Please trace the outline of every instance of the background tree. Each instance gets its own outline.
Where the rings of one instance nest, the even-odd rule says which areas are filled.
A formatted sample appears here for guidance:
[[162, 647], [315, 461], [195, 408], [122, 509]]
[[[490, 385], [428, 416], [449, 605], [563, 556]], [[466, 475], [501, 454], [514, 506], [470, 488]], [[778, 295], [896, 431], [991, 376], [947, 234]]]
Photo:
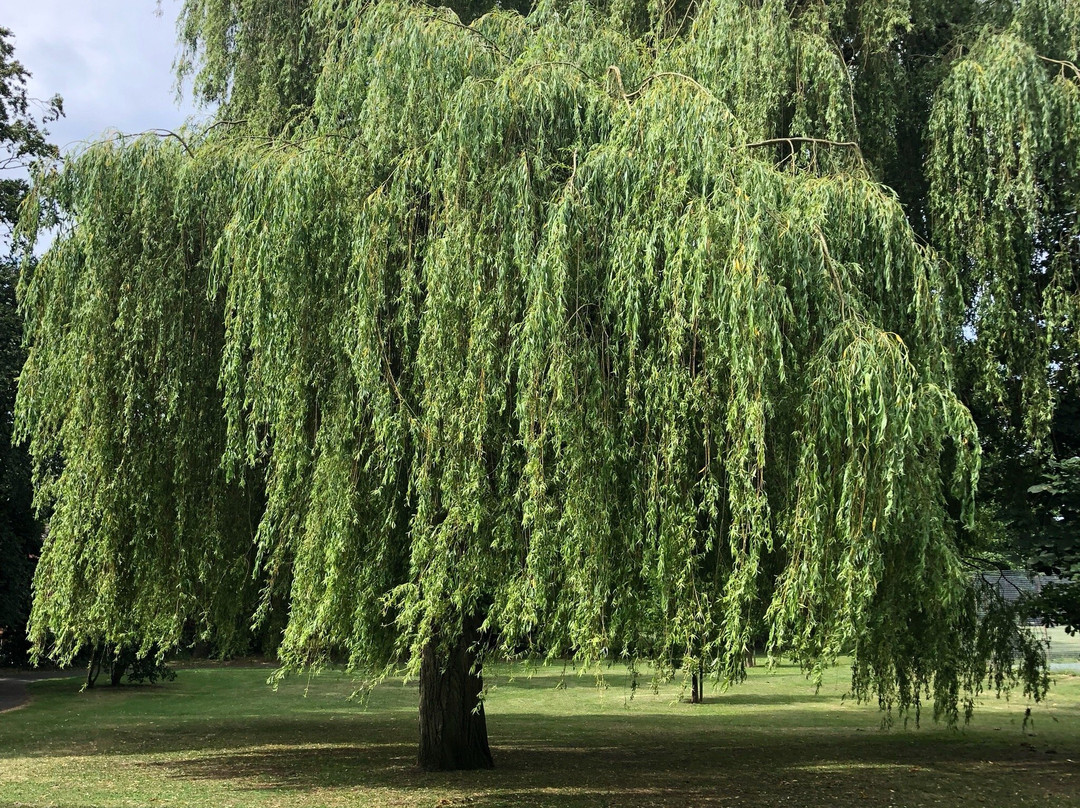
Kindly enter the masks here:
[[30, 608], [30, 584], [41, 541], [41, 526], [35, 518], [32, 506], [31, 464], [26, 449], [12, 444], [13, 418], [17, 378], [26, 357], [22, 347], [22, 322], [16, 307], [15, 289], [18, 269], [11, 233], [19, 217], [19, 205], [29, 189], [27, 169], [32, 161], [57, 158], [57, 149], [48, 142], [45, 125], [62, 114], [62, 102], [58, 96], [41, 103], [29, 97], [25, 86], [30, 74], [14, 57], [13, 33], [0, 26], [0, 665], [24, 660], [27, 647], [25, 627]]
[[[1080, 78], [1076, 63], [1080, 33], [1080, 9], [1073, 3], [1024, 2], [975, 5], [960, 29], [969, 31], [954, 52], [949, 74], [937, 92], [928, 127], [930, 234], [961, 273], [969, 306], [961, 357], [964, 368], [964, 395], [977, 420], [987, 458], [984, 494], [1007, 537], [1007, 553], [1015, 565], [1066, 576], [1079, 573], [1073, 514], [1077, 444], [1076, 415], [1080, 346], [1077, 341], [1078, 237]], [[1051, 622], [1074, 623], [1080, 607], [1080, 591], [1068, 586], [1044, 603], [1043, 616]]]
[[[56, 511], [38, 574], [32, 626], [35, 643], [64, 659], [94, 636], [173, 645], [193, 619], [208, 632], [226, 624], [251, 563], [289, 604], [281, 656], [286, 667], [317, 666], [337, 657], [377, 675], [401, 664], [420, 677], [420, 764], [434, 769], [489, 766], [480, 666], [492, 655], [572, 656], [589, 664], [617, 657], [738, 680], [746, 648], [760, 633], [815, 673], [851, 652], [854, 694], [907, 711], [932, 694], [935, 714], [954, 722], [988, 683], [1041, 697], [1047, 684], [1042, 650], [1007, 611], [985, 608], [967, 567], [980, 448], [974, 420], [955, 391], [970, 388], [1017, 417], [1037, 441], [1057, 403], [1043, 388], [1056, 350], [1072, 345], [1075, 161], [1076, 5], [1049, 1], [955, 4], [875, 0], [829, 3], [711, 0], [695, 5], [539, 2], [528, 16], [497, 10], [465, 24], [455, 12], [397, 2], [186, 3], [181, 32], [198, 93], [223, 105], [215, 125], [174, 138], [100, 142], [36, 184], [37, 200], [60, 212], [61, 237], [20, 282], [31, 347], [20, 385], [18, 419], [37, 463], [38, 497]], [[912, 126], [916, 158], [894, 144]]]
[[1080, 547], [1076, 539], [1077, 520], [1080, 515], [1080, 457], [1072, 455], [1062, 460], [1051, 458], [1042, 481], [1028, 487], [1028, 495], [1035, 501], [1033, 509], [1037, 515], [1038, 531], [1028, 535], [1028, 541], [1020, 546], [1027, 551], [1025, 560], [1029, 568], [1059, 578], [1046, 584], [1028, 606], [1035, 615], [1041, 617], [1046, 626], [1063, 626], [1069, 634], [1080, 632], [1080, 592], [1076, 579], [1080, 578]]
[[1073, 581], [1080, 576], [1080, 545], [1075, 538], [1080, 511], [1080, 423], [1077, 419], [1076, 394], [1067, 391], [1061, 395], [1046, 445], [1037, 450], [1017, 435], [1018, 430], [992, 422], [980, 429], [984, 444], [989, 447], [982, 488], [988, 500], [982, 526], [988, 538], [986, 555], [998, 565], [1029, 570], [1058, 577], [1028, 601], [1027, 608], [1047, 625], [1060, 625], [1073, 634], [1080, 626], [1080, 589]]

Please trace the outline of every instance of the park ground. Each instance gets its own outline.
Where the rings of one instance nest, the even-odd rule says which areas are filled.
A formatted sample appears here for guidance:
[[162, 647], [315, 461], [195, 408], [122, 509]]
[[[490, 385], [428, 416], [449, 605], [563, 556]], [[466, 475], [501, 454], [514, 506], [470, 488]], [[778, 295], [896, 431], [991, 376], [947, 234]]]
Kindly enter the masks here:
[[0, 715], [0, 805], [4, 808], [97, 808], [163, 806], [221, 808], [313, 808], [405, 806], [966, 806], [1080, 806], [1080, 676], [1069, 668], [1059, 670], [1049, 699], [1033, 706], [1016, 693], [1010, 701], [984, 695], [970, 726], [953, 730], [933, 723], [928, 705], [920, 727], [900, 719], [885, 730], [877, 707], [844, 700], [848, 674], [842, 667], [829, 673], [818, 691], [792, 666], [750, 668], [747, 681], [726, 691], [707, 691], [705, 705], [688, 705], [680, 681], [653, 688], [647, 675], [635, 691], [622, 667], [605, 668], [603, 680], [556, 666], [529, 672], [503, 665], [489, 672], [488, 723], [496, 769], [482, 772], [424, 773], [416, 768], [416, 685], [384, 680], [364, 704], [347, 700], [356, 685], [338, 671], [284, 680], [276, 690], [266, 684], [272, 668], [213, 667], [181, 668], [175, 681], [152, 686], [100, 687], [80, 693], [78, 678], [41, 680], [30, 685], [30, 704]]

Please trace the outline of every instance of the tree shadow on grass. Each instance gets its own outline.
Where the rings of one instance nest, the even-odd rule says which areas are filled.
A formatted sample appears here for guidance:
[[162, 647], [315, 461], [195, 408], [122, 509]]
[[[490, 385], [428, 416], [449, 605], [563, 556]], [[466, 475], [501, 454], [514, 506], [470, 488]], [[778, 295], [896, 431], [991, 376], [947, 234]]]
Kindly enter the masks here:
[[415, 767], [415, 733], [376, 725], [345, 743], [326, 739], [170, 758], [144, 764], [171, 778], [229, 781], [231, 788], [262, 790], [380, 789], [395, 792], [408, 804], [438, 796], [447, 805], [499, 806], [658, 805], [898, 805], [1011, 804], [1021, 795], [1027, 804], [1080, 805], [1073, 776], [1080, 774], [1065, 752], [1052, 755], [1018, 738], [991, 744], [946, 734], [880, 733], [874, 735], [813, 731], [789, 735], [766, 732], [733, 732], [728, 728], [699, 726], [692, 731], [656, 728], [656, 722], [634, 717], [613, 723], [568, 718], [560, 729], [561, 741], [537, 738], [525, 715], [504, 718], [501, 734], [491, 737], [496, 769], [477, 772], [425, 773]]
[[[602, 700], [589, 693], [565, 693], [548, 702], [549, 712], [530, 712], [536, 694], [517, 702], [512, 689], [492, 699], [488, 720], [496, 770], [433, 774], [419, 771], [415, 764], [417, 729], [414, 689], [381, 687], [369, 708], [347, 705], [337, 690], [279, 693], [281, 707], [237, 678], [227, 690], [218, 678], [202, 683], [193, 679], [171, 699], [72, 697], [43, 699], [40, 709], [9, 720], [0, 740], [0, 756], [123, 756], [168, 791], [166, 782], [219, 781], [226, 789], [268, 793], [274, 801], [305, 803], [507, 806], [685, 805], [1013, 805], [1080, 806], [1079, 735], [1067, 726], [1033, 737], [1016, 730], [949, 732], [930, 726], [921, 731], [879, 732], [877, 712], [852, 713], [810, 705], [800, 710], [790, 693], [737, 692], [713, 695], [702, 709], [640, 691], [626, 711], [618, 707], [629, 694], [610, 687]], [[516, 679], [513, 688], [552, 689], [551, 679]], [[64, 729], [63, 722], [77, 719], [79, 733]], [[1058, 745], [1053, 755], [1047, 745], [1056, 737]], [[836, 699], [820, 693], [814, 701]]]
[[[839, 703], [835, 693], [819, 693], [809, 692], [805, 694], [791, 695], [751, 694], [744, 693], [726, 692], [712, 695], [706, 694], [700, 703], [705, 705], [778, 707], [809, 703], [822, 703], [829, 702], [833, 704]], [[688, 700], [688, 696], [683, 700]]]

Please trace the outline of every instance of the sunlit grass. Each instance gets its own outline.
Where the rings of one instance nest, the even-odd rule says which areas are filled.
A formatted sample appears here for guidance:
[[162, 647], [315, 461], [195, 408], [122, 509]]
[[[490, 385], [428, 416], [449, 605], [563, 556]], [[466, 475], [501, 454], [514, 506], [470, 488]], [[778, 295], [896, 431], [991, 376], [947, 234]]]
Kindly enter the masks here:
[[286, 680], [276, 691], [266, 684], [270, 669], [182, 669], [174, 682], [152, 687], [101, 688], [80, 693], [78, 679], [44, 681], [33, 686], [34, 700], [28, 708], [0, 715], [0, 806], [79, 808], [123, 806], [326, 806], [863, 805], [1080, 805], [1080, 677], [1062, 673], [1047, 703], [1032, 707], [1033, 721], [1025, 725], [1026, 701], [985, 698], [972, 724], [962, 730], [900, 722], [885, 732], [877, 708], [843, 700], [848, 673], [834, 670], [817, 693], [794, 668], [751, 668], [747, 682], [726, 692], [709, 692], [705, 705], [685, 704], [678, 682], [653, 689], [647, 676], [634, 691], [623, 668], [610, 669], [602, 680], [549, 666], [529, 675], [504, 667], [489, 672], [488, 721], [496, 770], [432, 775], [416, 769], [416, 683], [383, 682], [364, 705], [346, 700], [356, 685], [340, 673]]

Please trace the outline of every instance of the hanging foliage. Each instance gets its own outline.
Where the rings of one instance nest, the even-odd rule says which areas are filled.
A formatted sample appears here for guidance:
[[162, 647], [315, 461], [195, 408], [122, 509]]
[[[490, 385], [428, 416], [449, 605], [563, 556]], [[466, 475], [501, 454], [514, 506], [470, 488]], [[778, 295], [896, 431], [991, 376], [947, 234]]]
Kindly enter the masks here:
[[101, 144], [37, 186], [77, 224], [64, 223], [46, 257], [23, 274], [21, 289], [23, 310], [43, 315], [26, 320], [30, 355], [21, 375], [17, 418], [35, 459], [38, 503], [52, 508], [45, 550], [36, 575], [32, 633], [41, 647], [66, 660], [85, 645], [103, 644], [146, 648], [174, 646], [192, 619], [201, 631], [217, 625], [226, 633], [237, 628], [236, 613], [251, 575], [251, 520], [260, 514], [251, 504], [252, 490], [227, 483], [217, 460], [225, 446], [218, 375], [224, 337], [222, 305], [207, 297], [208, 243], [215, 237], [206, 214], [229, 195], [181, 146], [150, 139], [128, 144]]
[[1080, 197], [1080, 73], [1075, 62], [1080, 46], [1080, 8], [1075, 4], [1030, 0], [1017, 4], [1015, 16], [1001, 28], [986, 28], [954, 67], [939, 91], [930, 120], [929, 179], [935, 233], [962, 277], [971, 307], [969, 327], [978, 337], [972, 344], [982, 385], [990, 399], [1022, 412], [1027, 437], [1038, 441], [1047, 431], [1055, 406], [1053, 377], [1055, 366], [1065, 361], [1075, 369], [1078, 344], [1078, 204]]
[[[1060, 34], [1045, 54], [1030, 20], [1073, 7], [1044, 1], [984, 22], [966, 52], [933, 68], [948, 75], [929, 115], [929, 203], [947, 262], [915, 234], [927, 230], [880, 180], [900, 159], [884, 142], [908, 111], [889, 96], [912, 63], [904, 44], [927, 29], [915, 4], [893, 0], [821, 4], [711, 0], [681, 9], [541, 1], [527, 16], [495, 10], [465, 25], [453, 11], [397, 2], [322, 1], [281, 6], [292, 23], [279, 32], [258, 4], [187, 3], [182, 33], [204, 98], [225, 102], [216, 125], [175, 138], [97, 143], [37, 184], [37, 196], [61, 210], [62, 233], [21, 286], [31, 352], [20, 387], [19, 422], [38, 462], [39, 500], [57, 508], [37, 580], [34, 640], [64, 657], [96, 634], [170, 645], [193, 616], [209, 632], [243, 603], [244, 580], [257, 570], [268, 609], [275, 592], [288, 591], [283, 663], [299, 668], [344, 655], [355, 668], [401, 662], [422, 675], [428, 659], [478, 664], [488, 654], [655, 661], [662, 672], [701, 665], [722, 683], [740, 679], [745, 651], [761, 636], [814, 671], [854, 653], [854, 692], [906, 710], [932, 692], [937, 713], [953, 721], [987, 681], [1041, 696], [1047, 686], [1038, 647], [1009, 620], [988, 620], [963, 561], [980, 448], [971, 416], [956, 395], [956, 350], [974, 328], [989, 390], [1019, 384], [1032, 430], [1045, 420], [1046, 344], [1073, 337], [1075, 214], [1050, 213], [1075, 202], [1075, 35]], [[474, 757], [427, 757], [430, 766], [485, 765], [486, 740]]]

